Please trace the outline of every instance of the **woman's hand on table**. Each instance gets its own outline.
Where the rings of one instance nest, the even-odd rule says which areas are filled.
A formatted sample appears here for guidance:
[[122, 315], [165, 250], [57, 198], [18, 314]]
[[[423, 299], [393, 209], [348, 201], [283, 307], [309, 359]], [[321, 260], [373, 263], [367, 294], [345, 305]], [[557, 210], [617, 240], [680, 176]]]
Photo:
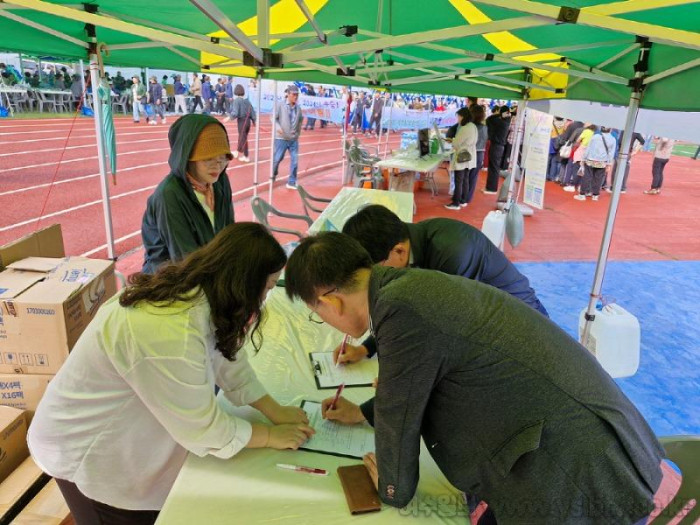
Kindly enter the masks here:
[[300, 423], [307, 424], [309, 422], [307, 414], [300, 407], [288, 406], [283, 406], [279, 405], [279, 408], [274, 409], [267, 416], [275, 425]]
[[287, 449], [297, 449], [315, 433], [314, 429], [307, 425], [300, 423], [294, 424], [280, 424], [269, 427], [269, 439], [266, 447], [280, 450]]

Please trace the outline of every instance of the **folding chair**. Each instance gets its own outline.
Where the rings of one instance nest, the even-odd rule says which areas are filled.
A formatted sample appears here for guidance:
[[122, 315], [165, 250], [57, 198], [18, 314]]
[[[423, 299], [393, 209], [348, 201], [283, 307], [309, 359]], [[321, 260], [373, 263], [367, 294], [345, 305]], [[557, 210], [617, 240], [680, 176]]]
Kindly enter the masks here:
[[289, 234], [297, 236], [300, 240], [306, 235], [300, 231], [281, 227], [269, 225], [268, 217], [270, 214], [284, 218], [297, 219], [306, 222], [308, 227], [312, 226], [313, 220], [308, 216], [288, 213], [278, 210], [258, 196], [251, 199], [251, 205], [254, 215], [259, 223], [267, 227], [270, 231]]
[[383, 183], [383, 180], [376, 165], [376, 161], [367, 160], [367, 159], [363, 157], [361, 151], [357, 148], [354, 147], [350, 149], [349, 164], [353, 171], [354, 179], [354, 184], [358, 187], [363, 187], [365, 182], [369, 182], [372, 188], [380, 188]]
[[[679, 491], [658, 517], [652, 521], [652, 525], [660, 525], [669, 523], [696, 524], [700, 518], [700, 436], [670, 436], [658, 439], [665, 449], [668, 458], [680, 468], [682, 476], [681, 485]], [[682, 516], [686, 509], [688, 514]]]
[[115, 112], [118, 108], [122, 109], [123, 114], [127, 114], [128, 94], [123, 92], [118, 99], [112, 102], [112, 108]]
[[310, 217], [310, 213], [309, 210], [320, 213], [324, 210], [316, 207], [312, 204], [312, 200], [314, 202], [330, 203], [332, 199], [323, 198], [314, 196], [307, 192], [301, 185], [297, 184], [298, 193], [301, 199], [304, 210], [306, 215]]
[[44, 105], [48, 105], [50, 109], [51, 108], [53, 112], [57, 112], [55, 100], [49, 100], [43, 92], [39, 91], [34, 91], [34, 94], [38, 102], [39, 106], [39, 111], [42, 112], [44, 111]]

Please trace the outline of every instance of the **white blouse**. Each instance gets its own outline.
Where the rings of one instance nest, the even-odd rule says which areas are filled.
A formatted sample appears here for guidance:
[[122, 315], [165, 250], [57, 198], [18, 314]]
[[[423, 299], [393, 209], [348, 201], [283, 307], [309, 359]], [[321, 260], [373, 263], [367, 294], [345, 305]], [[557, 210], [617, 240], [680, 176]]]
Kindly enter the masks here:
[[[478, 129], [473, 123], [469, 122], [466, 126], [460, 126], [452, 143], [454, 154], [453, 153], [450, 170], [462, 170], [476, 168], [476, 145], [478, 137]], [[460, 163], [456, 162], [457, 153], [465, 149], [471, 153], [471, 161]]]
[[37, 464], [50, 475], [73, 482], [87, 497], [118, 508], [133, 510], [157, 510], [162, 507], [189, 451], [201, 456], [209, 454], [225, 459], [233, 456], [249, 442], [252, 432], [250, 423], [226, 413], [217, 403], [214, 392], [216, 382], [227, 399], [237, 406], [251, 404], [266, 395], [242, 350], [234, 362], [227, 361], [216, 349], [208, 302], [205, 298], [158, 307], [142, 303], [136, 307], [120, 307], [117, 295], [104, 305], [82, 335], [67, 360], [49, 386], [37, 410], [28, 435], [29, 448]]

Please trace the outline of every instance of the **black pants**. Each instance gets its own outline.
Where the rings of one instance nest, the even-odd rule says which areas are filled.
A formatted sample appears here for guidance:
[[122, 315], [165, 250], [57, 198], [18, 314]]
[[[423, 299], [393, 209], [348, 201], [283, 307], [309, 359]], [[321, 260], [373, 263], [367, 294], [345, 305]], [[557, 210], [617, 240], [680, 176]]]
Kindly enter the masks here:
[[195, 113], [196, 109], [198, 106], [202, 108], [203, 111], [204, 109], [204, 104], [203, 104], [201, 96], [195, 94], [194, 98], [194, 102], [191, 113]]
[[469, 185], [468, 186], [466, 201], [468, 204], [472, 201], [481, 168], [483, 167], [484, 154], [483, 150], [478, 150], [476, 160], [476, 167], [469, 170], [468, 174], [464, 182]]
[[249, 152], [248, 143], [248, 135], [251, 127], [251, 123], [249, 118], [237, 118], [238, 132], [238, 138], [237, 151], [248, 157]]
[[120, 509], [93, 500], [84, 495], [74, 483], [64, 480], [56, 479], [57, 484], [69, 508], [76, 525], [153, 525], [158, 517], [159, 511], [155, 510], [139, 511]]
[[486, 191], [498, 191], [498, 182], [502, 159], [503, 159], [505, 144], [498, 144], [491, 142], [489, 149], [488, 160], [489, 160], [486, 187]]
[[654, 158], [652, 166], [652, 180], [651, 189], [660, 189], [663, 184], [663, 172], [666, 164], [668, 163], [669, 159]]
[[470, 170], [468, 168], [463, 170], [454, 170], [454, 176], [455, 186], [452, 198], [452, 205], [466, 204], [467, 200], [468, 190], [469, 190], [467, 177]]
[[591, 195], [598, 196], [600, 192], [606, 173], [606, 168], [595, 168], [584, 163], [584, 174], [580, 189], [580, 195]]

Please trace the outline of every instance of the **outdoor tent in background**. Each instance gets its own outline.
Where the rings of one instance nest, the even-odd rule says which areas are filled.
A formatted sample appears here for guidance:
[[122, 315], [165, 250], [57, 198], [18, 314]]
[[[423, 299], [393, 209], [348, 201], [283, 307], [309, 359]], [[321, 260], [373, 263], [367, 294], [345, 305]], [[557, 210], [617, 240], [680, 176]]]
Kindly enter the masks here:
[[[100, 41], [111, 51], [105, 63], [213, 72], [308, 82], [372, 86], [395, 90], [493, 98], [531, 100], [565, 98], [628, 106], [618, 168], [623, 171], [639, 108], [698, 112], [700, 100], [692, 86], [700, 85], [700, 3], [690, 0], [577, 0], [574, 6], [560, 6], [560, 1], [496, 0], [436, 0], [428, 6], [421, 0], [183, 0], [153, 0], [147, 10], [122, 0], [101, 0], [85, 5], [79, 0], [4, 0], [0, 7], [0, 49], [39, 53], [46, 49], [69, 58], [84, 58]], [[616, 177], [586, 317], [592, 317], [601, 288], [619, 199], [622, 177]], [[587, 320], [584, 341], [590, 326]]]

